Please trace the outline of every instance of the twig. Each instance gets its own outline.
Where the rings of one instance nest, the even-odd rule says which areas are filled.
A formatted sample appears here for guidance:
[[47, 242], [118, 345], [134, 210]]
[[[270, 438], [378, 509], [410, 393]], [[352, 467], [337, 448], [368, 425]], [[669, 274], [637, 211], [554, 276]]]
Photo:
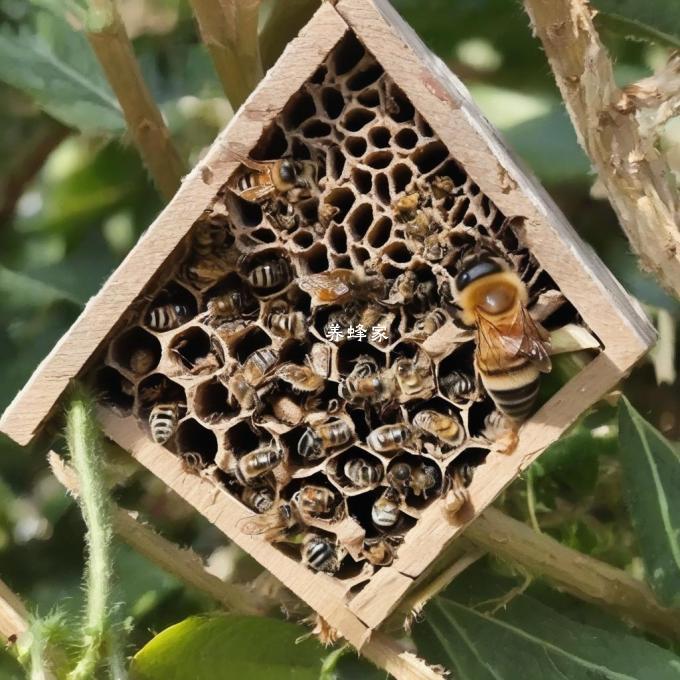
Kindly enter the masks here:
[[80, 490], [79, 502], [87, 530], [86, 539], [88, 554], [86, 577], [86, 607], [83, 631], [83, 651], [77, 664], [68, 676], [70, 680], [87, 680], [94, 677], [102, 656], [102, 650], [107, 640], [114, 637], [114, 627], [111, 621], [113, 569], [111, 550], [112, 529], [111, 524], [111, 505], [101, 469], [102, 453], [101, 436], [90, 398], [78, 390], [71, 399], [66, 418], [66, 435], [69, 451], [79, 480]]
[[638, 627], [668, 638], [680, 639], [680, 611], [667, 609], [658, 604], [651, 590], [643, 583], [621, 570], [565, 546], [545, 534], [538, 533], [523, 523], [513, 519], [493, 508], [489, 508], [465, 530], [464, 536], [478, 546], [501, 558], [518, 564], [531, 574], [542, 577], [557, 587], [580, 599], [594, 603], [622, 617]]
[[242, 104], [261, 79], [263, 72], [259, 48], [258, 31], [258, 24], [260, 0], [190, 0], [199, 28], [202, 40], [208, 48], [224, 90], [234, 110]]
[[[207, 594], [227, 610], [254, 615], [263, 615], [277, 608], [277, 603], [244, 587], [224, 582], [206, 570], [202, 560], [196, 553], [189, 549], [183, 549], [159, 535], [149, 527], [138, 520], [128, 511], [114, 505], [112, 509], [112, 524], [114, 532], [126, 543], [160, 567], [175, 576], [183, 582]], [[58, 454], [50, 452], [48, 456], [49, 463], [56, 478], [70, 493], [77, 497], [79, 493], [78, 479], [73, 469], [68, 466]]]
[[6, 638], [11, 638], [24, 632], [28, 629], [28, 623], [29, 615], [21, 599], [0, 579], [0, 634]]
[[360, 653], [372, 662], [392, 675], [399, 680], [447, 680], [452, 680], [450, 675], [440, 668], [430, 666], [423, 660], [392, 638], [376, 630], [362, 649]]
[[654, 136], [640, 126], [637, 113], [654, 100], [669, 101], [667, 82], [673, 82], [680, 66], [680, 59], [672, 60], [663, 76], [655, 81], [647, 79], [640, 85], [641, 91], [637, 97], [633, 87], [623, 93], [615, 84], [612, 63], [593, 23], [594, 11], [586, 0], [523, 0], [535, 32], [541, 40], [581, 144], [589, 156], [630, 243], [645, 270], [653, 273], [666, 288], [680, 296], [680, 261], [679, 198], [668, 165], [656, 146]]
[[144, 80], [124, 25], [113, 0], [89, 0], [89, 15], [86, 30], [88, 39], [120, 104], [132, 138], [157, 188], [166, 199], [170, 199], [179, 187], [184, 170], [183, 164], [170, 136], [169, 131], [157, 106]]

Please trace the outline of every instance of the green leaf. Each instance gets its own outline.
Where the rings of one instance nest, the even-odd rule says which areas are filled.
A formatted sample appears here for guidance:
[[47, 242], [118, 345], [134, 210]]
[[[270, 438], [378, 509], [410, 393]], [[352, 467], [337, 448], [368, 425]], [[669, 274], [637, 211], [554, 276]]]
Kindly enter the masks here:
[[597, 19], [598, 23], [607, 28], [628, 38], [648, 41], [680, 49], [680, 4], [675, 0], [601, 0], [594, 0], [593, 4], [600, 10]]
[[80, 308], [81, 302], [68, 293], [53, 287], [19, 272], [15, 272], [5, 267], [0, 264], [0, 294], [2, 298], [3, 311], [24, 311], [28, 308], [44, 308], [56, 303], [66, 301]]
[[680, 673], [680, 658], [640, 638], [576, 621], [545, 605], [534, 597], [526, 594], [517, 595], [493, 614], [487, 598], [502, 596], [498, 586], [507, 588], [506, 580], [485, 569], [473, 569], [460, 576], [445, 593], [433, 599], [426, 609], [424, 622], [416, 627], [414, 634], [420, 653], [431, 663], [439, 663], [451, 671], [453, 677], [481, 680], [568, 680], [677, 680]]
[[135, 656], [132, 665], [132, 677], [136, 680], [223, 680], [240, 678], [253, 680], [318, 680], [323, 658], [327, 653], [314, 639], [308, 639], [295, 643], [298, 638], [307, 633], [306, 629], [290, 623], [271, 619], [233, 615], [214, 615], [190, 618], [161, 632]]
[[646, 578], [661, 601], [667, 605], [680, 605], [680, 455], [677, 448], [665, 438], [637, 412], [624, 396], [619, 405], [619, 440], [621, 464], [623, 469], [625, 494], [645, 566]]
[[63, 19], [46, 12], [36, 12], [37, 28], [30, 28], [24, 25], [15, 30], [8, 26], [0, 27], [0, 79], [33, 97], [41, 108], [65, 124], [88, 133], [98, 133], [119, 134], [126, 128], [119, 105], [108, 84], [84, 35], [71, 28]]

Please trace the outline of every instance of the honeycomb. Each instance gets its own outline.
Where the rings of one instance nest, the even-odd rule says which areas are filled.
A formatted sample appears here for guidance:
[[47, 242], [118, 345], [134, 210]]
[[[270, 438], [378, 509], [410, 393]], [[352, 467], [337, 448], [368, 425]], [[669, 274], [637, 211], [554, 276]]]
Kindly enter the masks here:
[[[527, 285], [531, 315], [549, 329], [578, 320], [574, 310], [523, 244], [515, 221], [502, 214], [459, 165], [407, 97], [354, 37], [345, 37], [265, 132], [256, 148], [242, 154], [262, 163], [288, 157], [313, 163], [317, 177], [310, 191], [293, 197], [282, 192], [258, 203], [241, 199], [233, 182], [224, 185], [193, 228], [177, 258], [135, 307], [110, 343], [94, 379], [104, 402], [134, 415], [151, 435], [183, 460], [186, 471], [202, 475], [249, 507], [253, 518], [242, 529], [247, 533], [262, 533], [288, 556], [341, 578], [365, 583], [398, 554], [400, 542], [428, 505], [449, 497], [455, 479], [465, 485], [496, 444], [494, 402], [476, 385], [473, 332], [459, 323], [452, 292], [462, 255], [479, 243], [490, 243]], [[308, 282], [331, 270], [353, 270], [351, 292], [333, 304], [319, 304]], [[420, 426], [431, 410], [450, 419], [438, 435]], [[359, 389], [367, 379], [387, 391], [380, 398]], [[254, 476], [247, 463], [257, 451], [266, 465]], [[414, 218], [421, 210], [428, 216], [423, 231]], [[363, 295], [359, 281], [378, 283]], [[330, 558], [322, 549], [325, 541], [334, 551]]]

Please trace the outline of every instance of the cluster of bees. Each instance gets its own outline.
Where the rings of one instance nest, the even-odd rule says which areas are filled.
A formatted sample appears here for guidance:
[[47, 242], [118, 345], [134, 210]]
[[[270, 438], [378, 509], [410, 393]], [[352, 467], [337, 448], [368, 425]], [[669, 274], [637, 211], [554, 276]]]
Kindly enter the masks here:
[[[467, 225], [456, 230], [451, 208], [470, 182], [444, 173], [449, 158], [403, 187], [380, 209], [395, 229], [381, 247], [365, 247], [363, 234], [346, 237], [351, 242], [319, 267], [310, 264], [310, 253], [331, 250], [325, 233], [346, 218], [327, 200], [335, 189], [352, 183], [350, 172], [331, 178], [328, 159], [340, 143], [309, 141], [307, 159], [294, 155], [291, 149], [272, 161], [239, 156], [241, 166], [194, 228], [188, 252], [176, 270], [174, 282], [145, 304], [132, 321], [160, 339], [162, 357], [147, 346], [129, 349], [123, 391], [134, 398], [134, 412], [157, 442], [180, 454], [187, 470], [210, 476], [255, 513], [242, 523], [242, 530], [296, 552], [308, 568], [342, 576], [344, 565], [366, 562], [376, 568], [389, 565], [423, 508], [438, 498], [449, 522], [470, 501], [468, 491], [479, 451], [513, 452], [518, 427], [534, 409], [541, 374], [551, 370], [549, 334], [532, 312], [536, 264], [530, 256], [512, 257], [503, 243], [517, 240], [507, 219], [481, 229]], [[382, 333], [356, 340], [331, 330], [379, 327]], [[211, 435], [207, 439], [178, 436], [188, 421]], [[293, 236], [310, 226], [319, 239], [299, 246]], [[260, 210], [256, 228], [244, 222], [243, 213]], [[199, 352], [185, 326], [207, 339]], [[259, 242], [252, 237], [258, 228], [272, 235]], [[205, 384], [212, 390], [208, 406], [201, 401]], [[388, 256], [397, 248], [409, 256], [396, 261]]]

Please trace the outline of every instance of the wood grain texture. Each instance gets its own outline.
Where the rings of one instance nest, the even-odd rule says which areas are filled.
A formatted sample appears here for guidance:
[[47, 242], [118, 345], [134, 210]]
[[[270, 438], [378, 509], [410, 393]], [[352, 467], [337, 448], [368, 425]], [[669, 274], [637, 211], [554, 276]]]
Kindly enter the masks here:
[[176, 249], [195, 221], [239, 164], [230, 153], [230, 148], [242, 152], [251, 148], [257, 143], [264, 129], [290, 98], [312, 74], [316, 68], [347, 30], [347, 26], [330, 5], [323, 5], [302, 32], [290, 45], [228, 126], [219, 136], [205, 157], [184, 180], [179, 191], [95, 297], [91, 299], [77, 321], [42, 363], [0, 419], [0, 430], [22, 445], [28, 444], [51, 413], [71, 380], [80, 374], [126, 312]]
[[0, 578], [0, 634], [6, 638], [23, 633], [28, 629], [28, 618], [29, 614], [20, 598]]

